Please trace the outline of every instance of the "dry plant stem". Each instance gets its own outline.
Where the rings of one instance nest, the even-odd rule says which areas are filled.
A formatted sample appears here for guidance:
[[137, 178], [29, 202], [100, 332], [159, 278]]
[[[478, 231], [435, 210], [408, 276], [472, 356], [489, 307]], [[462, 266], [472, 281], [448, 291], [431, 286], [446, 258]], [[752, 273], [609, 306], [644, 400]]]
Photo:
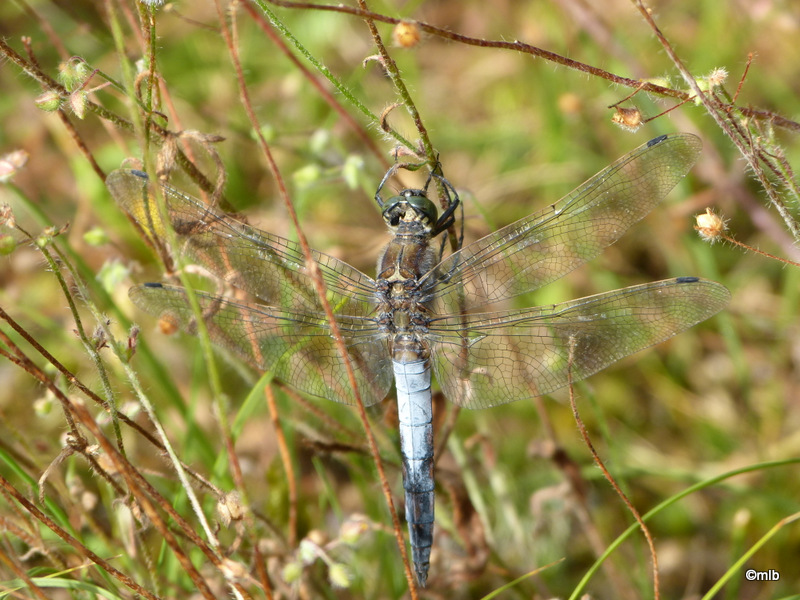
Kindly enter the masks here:
[[297, 234], [298, 240], [305, 257], [309, 274], [314, 284], [331, 329], [332, 336], [343, 359], [349, 382], [355, 397], [360, 418], [364, 427], [370, 449], [391, 515], [398, 545], [401, 553], [412, 598], [417, 598], [415, 581], [411, 571], [398, 516], [393, 503], [389, 486], [376, 443], [356, 381], [344, 341], [327, 298], [325, 285], [301, 227], [284, 182], [269, 146], [261, 132], [261, 127], [250, 100], [237, 48], [233, 42], [220, 1], [215, 1], [222, 29], [222, 33], [229, 50], [239, 85], [241, 100], [274, 178], [281, 197], [285, 204]]
[[736, 91], [730, 103], [734, 103], [736, 102], [744, 84], [744, 82], [748, 74], [754, 57], [754, 53], [749, 53], [747, 61], [741, 77], [738, 84]]
[[575, 340], [571, 337], [569, 349], [569, 360], [567, 374], [567, 380], [570, 404], [576, 424], [583, 440], [592, 455], [594, 461], [598, 466], [604, 476], [618, 495], [623, 501], [639, 525], [648, 544], [652, 560], [654, 600], [660, 600], [660, 590], [658, 566], [658, 561], [653, 539], [651, 534], [640, 514], [619, 486], [616, 481], [607, 469], [592, 443], [587, 430], [579, 414], [575, 397], [572, 376], [573, 357]]
[[239, 3], [243, 8], [269, 38], [311, 84], [325, 101], [350, 127], [354, 131], [361, 141], [381, 163], [385, 171], [391, 166], [389, 162], [363, 127], [357, 122], [299, 59], [293, 54], [286, 44], [276, 33], [274, 29], [252, 5], [248, 0], [243, 0]]
[[162, 510], [169, 509], [168, 512], [182, 530], [206, 556], [215, 565], [220, 566], [220, 560], [212, 550], [195, 534], [191, 525], [183, 520], [174, 510], [166, 499], [160, 496], [127, 460], [120, 455], [104, 435], [84, 404], [73, 402], [72, 407], [83, 426], [87, 428], [105, 451], [125, 480], [127, 485], [138, 504], [172, 550], [174, 555], [194, 583], [198, 591], [206, 598], [212, 599], [216, 597], [194, 566], [168, 526], [151, 501], [151, 497], [157, 500]]
[[422, 122], [421, 117], [406, 87], [395, 62], [386, 49], [371, 17], [365, 0], [357, 0], [364, 15], [364, 19], [369, 29], [375, 44], [381, 56], [383, 65], [402, 101], [412, 118], [419, 133], [421, 142], [425, 151], [429, 164], [434, 165], [436, 161], [436, 156], [428, 135], [427, 130]]
[[[67, 532], [40, 510], [14, 487], [11, 483], [0, 474], [0, 486], [9, 496], [13, 498], [35, 518], [47, 527], [67, 544], [76, 550], [80, 556], [84, 556], [133, 591], [148, 599], [159, 600], [156, 596], [123, 573], [115, 569], [101, 557], [95, 554]], [[213, 595], [208, 597], [213, 599]]]
[[[202, 507], [182, 465], [157, 417], [156, 413], [140, 385], [137, 376], [123, 355], [105, 319], [91, 302], [86, 302], [87, 306], [102, 329], [112, 349], [120, 360], [129, 381], [135, 390], [142, 405], [160, 436], [163, 444], [196, 515], [213, 547], [217, 547], [219, 543], [205, 516]], [[98, 352], [86, 337], [80, 324], [80, 318], [66, 283], [46, 247], [41, 250], [63, 290], [75, 318], [79, 334], [87, 352], [93, 360], [103, 382], [114, 429], [120, 451], [124, 456], [124, 451], [114, 393], [108, 381], [106, 371]], [[80, 295], [86, 299], [89, 295], [77, 273], [73, 269], [72, 265], [62, 253], [54, 246], [60, 257], [64, 266], [69, 270]]]
[[[774, 168], [760, 151], [756, 151], [752, 141], [748, 135], [737, 135], [733, 129], [734, 122], [729, 118], [731, 106], [715, 101], [714, 97], [703, 92], [692, 75], [657, 26], [650, 11], [641, 0], [632, 0], [650, 27], [675, 66], [691, 89], [717, 124], [731, 140], [746, 160], [767, 194], [772, 204], [779, 213], [796, 241], [800, 241], [800, 225], [796, 222], [771, 183], [767, 178], [760, 164], [760, 160], [764, 162], [775, 172]], [[747, 116], [745, 111], [737, 107], [738, 111]], [[775, 125], [782, 126], [778, 122], [771, 120]]]
[[[195, 535], [193, 529], [172, 508], [169, 502], [159, 495], [102, 433], [99, 427], [82, 402], [72, 402], [61, 391], [37, 366], [26, 359], [23, 368], [40, 381], [45, 384], [68, 411], [72, 413], [83, 426], [90, 431], [106, 453], [113, 461], [118, 472], [122, 473], [138, 503], [145, 511], [150, 520], [176, 552], [179, 561], [191, 567], [187, 557], [182, 558], [182, 552], [158, 513], [154, 511], [146, 495], [157, 499], [162, 510], [168, 513], [180, 527], [185, 535], [203, 550], [207, 548], [202, 540]], [[82, 555], [117, 577], [118, 572], [71, 537], [56, 524], [25, 499], [21, 504], [36, 518], [75, 548], [85, 550]], [[112, 478], [86, 453], [82, 455], [89, 460], [95, 470], [103, 475], [108, 481]], [[204, 585], [196, 571], [190, 571], [189, 575], [196, 582]], [[0, 332], [0, 336], [9, 347], [16, 348], [13, 343]], [[0, 485], [7, 488], [12, 485], [0, 476]], [[119, 573], [119, 579], [130, 587], [128, 578]], [[116, 488], [119, 496], [124, 495], [115, 482], [110, 481], [111, 485]], [[21, 363], [13, 357], [7, 356], [12, 362]], [[144, 590], [145, 597], [156, 597]], [[19, 501], [19, 493], [11, 494]], [[137, 585], [133, 590], [140, 590]]]
[[[564, 475], [578, 501], [576, 507], [576, 513], [583, 526], [584, 532], [596, 556], [601, 556], [605, 550], [606, 546], [589, 510], [589, 503], [586, 480], [581, 476], [579, 467], [571, 457], [567, 454], [559, 440], [545, 405], [545, 398], [538, 396], [533, 399], [546, 437], [552, 445], [552, 451], [548, 457], [552, 462]], [[614, 563], [609, 560], [604, 566], [610, 581], [615, 587], [615, 593], [618, 598], [623, 598], [622, 590], [624, 578]]]
[[273, 600], [272, 587], [270, 583], [268, 574], [266, 570], [266, 559], [262, 554], [257, 543], [253, 547], [253, 559], [258, 581], [264, 591], [267, 600]]
[[[429, 34], [456, 42], [479, 47], [504, 49], [527, 54], [582, 72], [607, 80], [617, 85], [633, 88], [641, 87], [642, 91], [662, 96], [685, 100], [693, 99], [693, 94], [634, 79], [619, 76], [613, 73], [573, 60], [543, 49], [518, 41], [509, 42], [500, 40], [488, 40], [466, 36], [419, 21], [413, 21], [421, 30]], [[397, 24], [404, 20], [341, 5], [322, 5], [313, 3], [295, 2], [284, 0], [265, 0], [274, 5], [294, 9], [310, 9], [344, 13], [385, 23]], [[744, 116], [771, 122], [775, 126], [794, 131], [800, 132], [800, 123], [791, 120], [769, 111], [759, 110], [746, 107], [735, 107]], [[724, 110], [728, 105], [719, 102], [717, 108]]]
[[63, 109], [58, 109], [57, 113], [59, 118], [80, 151], [87, 160], [95, 173], [103, 180], [105, 179], [105, 173], [96, 161], [93, 155]]
[[155, 8], [142, 2], [138, 2], [139, 16], [144, 38], [148, 43], [145, 54], [147, 66], [146, 71], [147, 82], [146, 91], [143, 102], [147, 110], [143, 130], [144, 136], [144, 145], [149, 147], [150, 141], [151, 124], [153, 117], [153, 113], [156, 66], [156, 46], [155, 23], [154, 14]]
[[768, 258], [776, 260], [785, 264], [797, 267], [800, 267], [800, 263], [771, 254], [739, 241], [721, 232], [718, 237], [728, 242], [744, 249], [764, 256]]
[[[88, 388], [70, 371], [59, 361], [45, 349], [20, 325], [0, 307], [0, 319], [4, 320], [50, 364], [63, 375], [69, 384], [80, 391], [110, 414], [111, 409], [105, 401]], [[53, 383], [46, 377], [39, 377], [44, 375], [37, 369], [32, 370], [25, 365], [36, 366], [33, 362], [28, 359], [11, 343], [9, 338], [0, 331], [0, 340], [10, 347], [16, 349], [15, 352], [18, 358], [15, 362], [48, 387]], [[139, 424], [132, 420], [123, 413], [118, 413], [118, 419], [135, 431], [162, 453], [167, 451], [160, 442]], [[197, 481], [207, 489], [214, 490], [219, 493], [210, 483], [186, 465], [182, 464], [183, 468]], [[72, 416], [68, 409], [64, 413], [72, 432], [77, 432]], [[7, 355], [10, 361], [14, 359]]]
[[42, 600], [47, 600], [47, 598], [39, 587], [34, 583], [25, 570], [20, 568], [18, 564], [7, 554], [0, 545], [0, 563], [4, 564], [20, 579], [25, 583], [25, 588], [33, 593], [36, 598], [40, 598]]
[[[90, 357], [101, 380], [108, 407], [110, 411], [114, 433], [119, 451], [124, 456], [125, 452], [122, 434], [119, 426], [118, 413], [115, 394], [108, 378], [108, 374], [96, 348], [88, 338], [82, 325], [80, 315], [69, 288], [61, 273], [59, 268], [49, 251], [47, 247], [42, 247], [41, 252], [62, 289], [65, 298], [75, 321], [76, 331], [87, 353]], [[62, 263], [71, 269], [71, 265], [61, 253], [59, 253]], [[76, 273], [72, 272], [75, 284], [82, 287]], [[96, 313], [95, 318], [102, 325], [103, 317]], [[84, 289], [82, 296], [87, 297]]]
[[289, 495], [289, 510], [288, 543], [290, 548], [295, 548], [297, 541], [297, 525], [298, 503], [297, 483], [287, 442], [280, 420], [278, 408], [270, 382], [263, 388], [270, 416], [276, 435], [279, 451], [287, 479], [287, 484]]

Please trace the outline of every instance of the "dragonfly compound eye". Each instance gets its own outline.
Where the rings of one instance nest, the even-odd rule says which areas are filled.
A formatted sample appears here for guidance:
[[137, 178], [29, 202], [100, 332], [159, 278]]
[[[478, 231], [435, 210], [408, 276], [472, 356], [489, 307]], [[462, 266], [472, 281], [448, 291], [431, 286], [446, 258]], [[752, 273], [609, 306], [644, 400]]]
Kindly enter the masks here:
[[[409, 206], [413, 208], [416, 213], [423, 219], [433, 223], [437, 221], [438, 215], [437, 209], [433, 202], [423, 195], [412, 195], [410, 196], [406, 196], [406, 200]], [[413, 192], [418, 192], [417, 190], [413, 190]]]

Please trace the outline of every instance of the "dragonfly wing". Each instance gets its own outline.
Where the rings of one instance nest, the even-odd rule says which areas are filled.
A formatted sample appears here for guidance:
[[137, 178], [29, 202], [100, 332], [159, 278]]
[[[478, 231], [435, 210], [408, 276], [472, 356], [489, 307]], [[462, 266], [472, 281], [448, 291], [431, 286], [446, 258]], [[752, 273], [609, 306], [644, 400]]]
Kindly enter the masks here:
[[[334, 342], [326, 316], [322, 313], [300, 312], [238, 302], [196, 291], [203, 319], [213, 342], [235, 353], [255, 367], [272, 372], [277, 378], [306, 394], [352, 405], [357, 404], [341, 355]], [[392, 384], [392, 366], [386, 340], [372, 319], [340, 315], [336, 320], [342, 333], [364, 406], [374, 405], [384, 399]], [[145, 284], [131, 288], [129, 295], [138, 307], [160, 319], [162, 327], [175, 328], [194, 334], [197, 329], [196, 317], [190, 306], [185, 290], [181, 287], [158, 284]]]
[[[246, 225], [218, 211], [201, 201], [166, 184], [160, 183], [167, 207], [167, 214], [179, 245], [177, 250], [225, 281], [257, 297], [269, 305], [292, 310], [317, 312], [322, 310], [316, 290], [307, 269], [304, 255], [299, 245], [291, 241]], [[329, 302], [337, 314], [366, 316], [374, 309], [375, 282], [353, 267], [335, 258], [316, 251], [311, 251], [327, 287]], [[153, 188], [146, 174], [138, 170], [120, 169], [109, 174], [105, 183], [120, 206], [138, 222], [156, 244], [165, 237], [165, 227], [159, 216]]]
[[685, 277], [630, 287], [551, 306], [504, 312], [455, 316], [435, 320], [430, 326], [433, 348], [433, 369], [439, 385], [450, 400], [465, 408], [484, 408], [548, 393], [568, 385], [570, 371], [573, 382], [585, 378], [626, 356], [663, 341], [719, 312], [731, 298], [728, 289], [717, 283], [692, 277]]
[[421, 286], [432, 295], [437, 314], [447, 314], [482, 306], [536, 289], [557, 279], [600, 254], [602, 250], [615, 242], [626, 230], [645, 216], [686, 174], [698, 158], [701, 145], [697, 137], [687, 134], [659, 137], [641, 146], [597, 174], [559, 201], [546, 209], [507, 226], [469, 245], [449, 256], [421, 281]]

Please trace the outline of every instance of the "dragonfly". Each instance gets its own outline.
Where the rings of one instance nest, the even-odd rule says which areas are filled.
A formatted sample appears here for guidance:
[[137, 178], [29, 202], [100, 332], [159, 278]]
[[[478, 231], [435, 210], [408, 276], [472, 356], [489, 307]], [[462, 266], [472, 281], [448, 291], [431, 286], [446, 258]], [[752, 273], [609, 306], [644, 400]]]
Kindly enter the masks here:
[[[393, 236], [379, 258], [375, 279], [333, 256], [311, 250], [327, 290], [326, 296], [347, 351], [340, 353], [299, 243], [256, 229], [164, 182], [152, 183], [143, 171], [119, 168], [105, 180], [113, 197], [154, 242], [164, 243], [166, 227], [156, 207], [157, 184], [166, 204], [165, 218], [174, 232], [174, 252], [252, 297], [248, 301], [220, 293], [196, 292], [199, 314], [192, 309], [185, 288], [164, 283], [145, 283], [131, 287], [129, 295], [135, 305], [173, 327], [195, 334], [201, 318], [213, 341], [306, 395], [356, 406], [358, 394], [365, 407], [380, 403], [396, 387], [406, 520], [418, 584], [426, 586], [434, 531], [434, 466], [432, 410], [432, 372], [444, 396], [461, 408], [480, 409], [545, 395], [589, 376], [628, 355], [661, 342], [721, 311], [731, 298], [728, 289], [716, 282], [685, 276], [629, 287], [552, 305], [487, 312], [493, 304], [542, 287], [594, 258], [651, 211], [689, 171], [700, 154], [700, 139], [690, 134], [660, 135], [611, 164], [557, 202], [445, 256], [438, 237], [454, 223], [458, 194], [442, 177], [447, 195], [453, 194], [451, 206], [440, 215], [425, 189], [407, 189], [384, 201], [379, 190], [374, 197]], [[355, 375], [356, 390], [347, 376], [347, 361]]]

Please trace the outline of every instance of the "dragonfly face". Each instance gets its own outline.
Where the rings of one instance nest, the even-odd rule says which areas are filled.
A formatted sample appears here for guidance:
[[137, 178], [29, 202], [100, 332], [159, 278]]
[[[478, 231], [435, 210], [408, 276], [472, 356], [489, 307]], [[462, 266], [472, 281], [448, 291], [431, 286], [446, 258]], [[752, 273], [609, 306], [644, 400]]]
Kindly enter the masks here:
[[[657, 137], [612, 164], [553, 205], [470, 244], [442, 259], [434, 238], [452, 223], [454, 205], [440, 217], [424, 190], [407, 190], [383, 203], [377, 195], [386, 223], [396, 235], [380, 257], [375, 280], [332, 256], [312, 251], [327, 288], [327, 297], [343, 337], [364, 405], [381, 402], [396, 382], [407, 518], [417, 578], [425, 585], [433, 537], [434, 503], [431, 371], [448, 399], [465, 408], [483, 408], [545, 394], [588, 376], [630, 354], [660, 342], [719, 312], [728, 302], [730, 293], [720, 284], [689, 276], [630, 287], [555, 305], [498, 312], [473, 312], [494, 303], [544, 286], [598, 255], [645, 215], [683, 178], [699, 156], [700, 141], [690, 134]], [[213, 340], [306, 394], [353, 405], [356, 401], [318, 296], [306, 268], [304, 254], [296, 243], [245, 225], [166, 184], [161, 184], [179, 253], [257, 299], [251, 303], [199, 292], [200, 314]], [[162, 237], [168, 226], [159, 219], [150, 182], [140, 170], [116, 170], [105, 182], [114, 197], [154, 240]], [[198, 323], [182, 287], [144, 283], [129, 290], [135, 304], [163, 321], [192, 333]]]

